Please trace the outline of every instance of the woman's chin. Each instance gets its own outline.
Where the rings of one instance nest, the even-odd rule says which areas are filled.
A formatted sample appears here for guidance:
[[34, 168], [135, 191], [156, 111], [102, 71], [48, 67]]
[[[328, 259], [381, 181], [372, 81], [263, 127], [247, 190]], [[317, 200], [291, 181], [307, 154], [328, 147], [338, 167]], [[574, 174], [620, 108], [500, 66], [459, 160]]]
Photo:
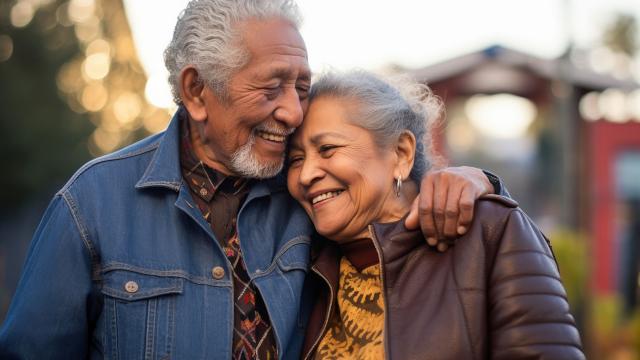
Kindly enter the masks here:
[[326, 238], [331, 239], [334, 234], [334, 233], [329, 227], [329, 229], [318, 225], [314, 223], [317, 233]]
[[314, 219], [314, 225], [318, 234], [319, 234], [328, 239], [333, 240], [339, 238], [340, 236], [339, 232], [338, 227], [334, 224], [327, 223], [322, 221], [318, 221]]
[[317, 232], [317, 233], [327, 239], [337, 243], [347, 243], [358, 237], [351, 232], [347, 230], [345, 224], [325, 224], [313, 222]]

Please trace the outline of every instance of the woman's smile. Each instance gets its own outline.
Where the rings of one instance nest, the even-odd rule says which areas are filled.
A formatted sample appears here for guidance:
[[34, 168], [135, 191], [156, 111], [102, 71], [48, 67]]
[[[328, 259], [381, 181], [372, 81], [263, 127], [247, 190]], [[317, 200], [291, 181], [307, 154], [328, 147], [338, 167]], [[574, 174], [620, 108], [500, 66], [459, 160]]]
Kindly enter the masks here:
[[324, 205], [330, 201], [336, 199], [341, 193], [342, 195], [343, 190], [337, 190], [333, 191], [323, 191], [318, 194], [314, 194], [308, 197], [315, 210]]
[[288, 187], [294, 198], [300, 202], [320, 234], [336, 241], [349, 240], [367, 234], [367, 226], [373, 222], [386, 222], [399, 219], [408, 208], [397, 204], [403, 201], [394, 194], [393, 187], [398, 158], [392, 149], [381, 150], [370, 131], [352, 123], [350, 119], [350, 103], [330, 98], [319, 98], [312, 103], [303, 124], [293, 135], [288, 158]]

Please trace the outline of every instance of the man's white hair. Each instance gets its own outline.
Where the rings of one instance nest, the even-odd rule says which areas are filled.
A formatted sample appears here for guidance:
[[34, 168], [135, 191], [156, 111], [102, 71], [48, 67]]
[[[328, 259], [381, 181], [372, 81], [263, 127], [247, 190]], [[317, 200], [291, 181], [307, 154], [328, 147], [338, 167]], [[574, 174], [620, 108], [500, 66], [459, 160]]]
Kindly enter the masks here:
[[164, 53], [165, 64], [169, 74], [169, 79], [174, 100], [177, 104], [181, 103], [179, 90], [180, 74], [187, 65], [193, 65], [198, 72], [201, 79], [223, 100], [227, 98], [227, 90], [228, 80], [235, 71], [245, 65], [249, 60], [249, 55], [242, 43], [241, 35], [236, 25], [240, 22], [252, 19], [280, 18], [291, 22], [296, 28], [300, 27], [302, 19], [296, 3], [292, 0], [191, 0], [178, 18], [172, 39]]

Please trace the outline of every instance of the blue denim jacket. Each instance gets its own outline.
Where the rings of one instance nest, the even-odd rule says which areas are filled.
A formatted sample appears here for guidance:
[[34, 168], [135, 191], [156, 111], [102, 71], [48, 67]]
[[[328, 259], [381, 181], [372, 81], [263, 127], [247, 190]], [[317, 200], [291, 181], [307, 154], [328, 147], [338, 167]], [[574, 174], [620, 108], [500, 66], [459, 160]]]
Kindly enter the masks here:
[[[0, 333], [0, 358], [50, 359], [110, 358], [116, 359], [230, 359], [231, 353], [233, 318], [233, 290], [230, 264], [183, 182], [179, 164], [179, 121], [175, 116], [166, 132], [150, 137], [122, 150], [90, 162], [81, 168], [54, 197], [35, 234], [18, 288]], [[299, 309], [303, 284], [309, 261], [310, 236], [314, 228], [305, 213], [289, 195], [282, 176], [254, 184], [238, 216], [239, 234], [247, 270], [263, 297], [274, 329], [281, 359], [298, 358], [304, 334], [304, 317]]]

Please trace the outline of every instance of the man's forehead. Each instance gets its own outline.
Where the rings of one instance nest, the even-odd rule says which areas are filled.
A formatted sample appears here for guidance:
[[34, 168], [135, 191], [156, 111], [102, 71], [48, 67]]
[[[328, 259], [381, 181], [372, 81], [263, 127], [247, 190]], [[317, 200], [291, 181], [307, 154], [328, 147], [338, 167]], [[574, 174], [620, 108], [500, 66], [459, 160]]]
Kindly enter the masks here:
[[295, 66], [290, 62], [276, 61], [268, 62], [265, 69], [260, 72], [260, 76], [267, 79], [276, 78], [291, 78], [295, 77], [297, 81], [311, 82], [311, 72], [305, 58], [304, 60], [300, 60], [301, 63]]
[[307, 53], [306, 46], [302, 37], [296, 27], [286, 20], [274, 18], [272, 19], [259, 20], [255, 19], [245, 21], [239, 25], [245, 45], [254, 57], [262, 55], [267, 56], [288, 56], [303, 57], [307, 62]]

